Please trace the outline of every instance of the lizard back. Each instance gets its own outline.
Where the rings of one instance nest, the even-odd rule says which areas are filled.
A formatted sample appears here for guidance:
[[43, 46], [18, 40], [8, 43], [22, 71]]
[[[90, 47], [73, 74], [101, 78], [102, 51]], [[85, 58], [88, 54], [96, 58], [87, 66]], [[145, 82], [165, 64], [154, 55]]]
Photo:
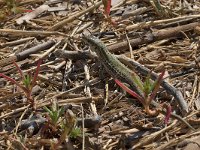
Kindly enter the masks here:
[[110, 53], [105, 45], [102, 41], [97, 38], [93, 36], [88, 36], [84, 35], [83, 37], [87, 44], [88, 43], [92, 51], [94, 51], [97, 55], [99, 59], [105, 68], [108, 73], [115, 79], [118, 79], [129, 84], [139, 95], [143, 96], [142, 91], [137, 87], [136, 83], [134, 83], [133, 77], [134, 75], [137, 79], [138, 78], [140, 77], [132, 71], [119, 61], [114, 55]]

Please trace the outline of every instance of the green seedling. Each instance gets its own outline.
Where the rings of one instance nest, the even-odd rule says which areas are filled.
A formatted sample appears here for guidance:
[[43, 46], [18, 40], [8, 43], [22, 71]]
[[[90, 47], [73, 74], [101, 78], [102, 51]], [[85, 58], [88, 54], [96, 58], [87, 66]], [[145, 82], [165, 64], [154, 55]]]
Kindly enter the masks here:
[[81, 137], [81, 133], [82, 133], [81, 129], [78, 127], [74, 127], [76, 128], [73, 128], [70, 134], [70, 137], [73, 138]]
[[53, 104], [51, 108], [50, 109], [45, 106], [44, 109], [44, 110], [48, 112], [47, 117], [46, 115], [47, 121], [42, 129], [42, 132], [40, 133], [46, 133], [50, 134], [54, 136], [59, 136], [59, 138], [58, 142], [54, 145], [51, 146], [52, 149], [57, 149], [60, 144], [62, 144], [63, 140], [64, 142], [66, 138], [71, 137], [76, 137], [80, 135], [80, 129], [75, 127], [76, 123], [76, 118], [74, 114], [73, 114], [71, 110], [64, 110], [64, 107], [59, 108], [57, 104]]
[[65, 139], [69, 137], [72, 132], [75, 128], [76, 124], [76, 117], [71, 110], [68, 109], [65, 113], [63, 122], [62, 123], [62, 130], [63, 130], [58, 142], [56, 146], [56, 148], [58, 144], [59, 146], [64, 140], [65, 142]]
[[33, 77], [29, 74], [26, 74], [26, 76], [17, 64], [16, 62], [13, 62], [19, 73], [21, 77], [21, 82], [23, 83], [18, 82], [14, 79], [2, 73], [0, 73], [0, 76], [14, 84], [18, 87], [24, 92], [28, 102], [30, 102], [32, 104], [33, 108], [35, 107], [34, 98], [32, 96], [32, 91], [33, 87], [37, 84], [36, 83], [38, 76], [40, 68], [42, 61], [41, 59], [40, 59], [37, 64], [37, 67], [35, 73]]
[[[158, 91], [162, 80], [165, 72], [164, 70], [159, 76], [156, 81], [154, 81], [153, 85], [152, 82], [150, 79], [150, 72], [143, 83], [140, 78], [139, 79], [137, 75], [132, 76], [134, 77], [133, 79], [135, 82], [139, 91], [142, 91], [142, 95], [140, 95], [130, 89], [117, 79], [115, 79], [115, 82], [123, 89], [131, 95], [139, 100], [142, 104], [144, 108], [146, 113], [150, 115], [157, 115], [159, 113], [158, 109], [154, 110], [152, 110], [149, 108], [152, 101], [153, 100], [154, 100]], [[169, 105], [167, 108], [167, 115], [165, 119], [165, 123], [166, 122], [170, 119], [169, 118], [171, 112], [171, 108]], [[165, 106], [166, 108], [166, 105]]]
[[59, 108], [58, 105], [55, 105], [55, 108], [53, 105], [50, 109], [45, 106], [44, 105], [44, 109], [47, 113], [48, 111], [48, 115], [47, 119], [49, 124], [53, 130], [57, 130], [58, 126], [59, 126], [59, 122], [61, 118], [64, 113], [64, 109], [63, 107]]

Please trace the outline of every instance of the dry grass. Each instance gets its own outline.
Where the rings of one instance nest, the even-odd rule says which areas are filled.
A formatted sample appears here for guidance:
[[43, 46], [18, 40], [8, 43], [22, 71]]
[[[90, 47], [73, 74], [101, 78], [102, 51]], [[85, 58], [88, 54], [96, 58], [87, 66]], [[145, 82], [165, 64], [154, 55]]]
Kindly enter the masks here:
[[[37, 1], [28, 0], [0, 1], [0, 49], [0, 72], [14, 79], [22, 84], [20, 75], [12, 61], [16, 61], [24, 73], [34, 73], [39, 59], [43, 59], [37, 82], [32, 91], [32, 97], [34, 101], [34, 108], [20, 88], [3, 78], [0, 78], [0, 149], [104, 149], [108, 150], [115, 149], [154, 149], [158, 150], [165, 149], [199, 149], [199, 121], [200, 99], [199, 65], [200, 57], [199, 52], [200, 14], [200, 2], [196, 0], [179, 1], [175, 0], [160, 0], [159, 4], [157, 0], [126, 0], [120, 1], [111, 8], [110, 18], [104, 16], [102, 2], [85, 1], [81, 0], [59, 1], [52, 2], [43, 0]], [[142, 105], [135, 99], [122, 93], [109, 75], [100, 71], [100, 63], [95, 55], [88, 52], [89, 47], [81, 40], [81, 33], [86, 31], [99, 37], [107, 46], [111, 52], [120, 55], [124, 54], [148, 68], [159, 74], [165, 67], [165, 80], [181, 92], [186, 103], [185, 110], [180, 106], [172, 95], [167, 94], [165, 88], [160, 88], [156, 100], [160, 104], [165, 102], [170, 103], [174, 112], [186, 119], [195, 130], [194, 132], [178, 120], [171, 118], [168, 125], [164, 125], [164, 118], [162, 114], [152, 117], [144, 113]], [[141, 78], [145, 79], [141, 72], [136, 72]], [[104, 80], [100, 74], [106, 76]]]

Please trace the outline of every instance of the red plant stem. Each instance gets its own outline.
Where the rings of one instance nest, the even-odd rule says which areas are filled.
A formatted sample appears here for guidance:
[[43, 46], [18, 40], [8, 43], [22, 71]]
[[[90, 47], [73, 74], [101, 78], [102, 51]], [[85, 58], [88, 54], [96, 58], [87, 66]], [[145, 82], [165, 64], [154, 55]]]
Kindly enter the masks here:
[[143, 98], [141, 97], [135, 92], [130, 89], [117, 79], [115, 79], [115, 82], [123, 89], [131, 95], [136, 98], [144, 105], [145, 105], [145, 102]]
[[40, 67], [42, 63], [42, 59], [39, 59], [37, 65], [36, 71], [34, 75], [34, 77], [32, 83], [32, 89], [33, 87], [36, 83], [37, 79], [40, 69]]
[[4, 78], [14, 84], [15, 84], [23, 90], [24, 90], [24, 87], [17, 82], [17, 81], [13, 79], [8, 76], [1, 73], [0, 72], [0, 76]]
[[102, 0], [104, 7], [104, 12], [106, 16], [109, 16], [110, 12], [111, 4], [111, 0]]
[[151, 110], [149, 107], [149, 105], [144, 105], [145, 109], [145, 111], [148, 115], [153, 116], [157, 116], [159, 113], [159, 109]]
[[15, 61], [13, 61], [13, 63], [17, 69], [21, 76], [22, 80], [26, 79], [25, 78], [25, 77], [21, 69]]
[[167, 113], [166, 114], [164, 121], [165, 124], [168, 124], [169, 120], [170, 117], [172, 112], [172, 108], [170, 104], [165, 103], [164, 102], [162, 107], [165, 108]]
[[161, 74], [160, 74], [158, 78], [155, 82], [156, 82], [155, 88], [154, 88], [152, 93], [151, 93], [150, 97], [147, 98], [147, 104], [149, 105], [151, 102], [155, 97], [160, 87], [161, 82], [165, 73], [165, 70], [163, 70]]

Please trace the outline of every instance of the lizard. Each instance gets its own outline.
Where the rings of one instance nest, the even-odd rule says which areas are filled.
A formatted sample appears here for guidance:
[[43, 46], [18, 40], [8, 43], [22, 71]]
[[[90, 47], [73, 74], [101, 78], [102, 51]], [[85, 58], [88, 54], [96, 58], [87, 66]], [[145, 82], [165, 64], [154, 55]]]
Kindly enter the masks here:
[[[114, 54], [110, 53], [107, 48], [105, 44], [99, 39], [96, 37], [91, 35], [87, 35], [83, 34], [82, 39], [83, 37], [83, 41], [89, 45], [91, 50], [95, 52], [97, 55], [100, 62], [103, 66], [107, 72], [112, 78], [120, 80], [130, 85], [133, 89], [137, 93], [141, 96], [143, 96], [143, 95], [142, 91], [140, 91], [135, 82], [135, 80], [133, 80], [133, 77], [139, 78], [139, 76], [133, 71], [128, 68], [115, 57]], [[187, 125], [190, 129], [195, 130], [191, 125], [180, 116], [174, 113], [171, 113], [171, 117], [176, 119]], [[153, 100], [151, 103], [152, 105], [156, 107], [160, 106], [158, 103]], [[166, 115], [166, 111], [165, 110], [161, 110], [160, 112], [165, 115]]]

